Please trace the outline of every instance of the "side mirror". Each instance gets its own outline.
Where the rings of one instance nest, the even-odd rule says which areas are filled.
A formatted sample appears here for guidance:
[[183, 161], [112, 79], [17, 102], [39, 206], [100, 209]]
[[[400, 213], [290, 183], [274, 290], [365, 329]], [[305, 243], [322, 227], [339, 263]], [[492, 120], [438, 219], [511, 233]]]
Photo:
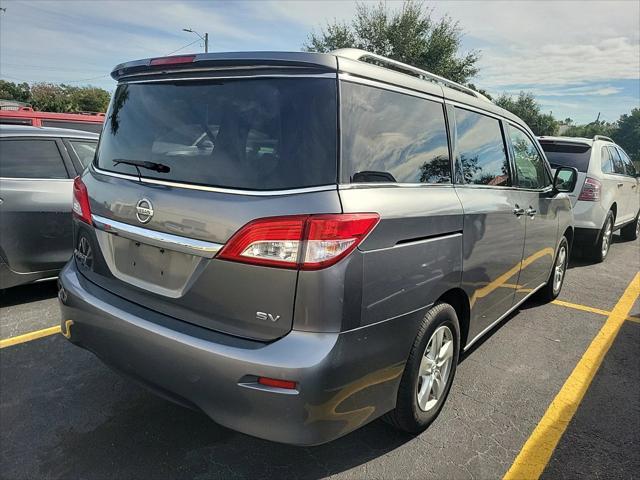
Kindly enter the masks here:
[[556, 170], [553, 182], [553, 188], [554, 192], [559, 193], [568, 193], [573, 191], [576, 185], [578, 174], [577, 169], [570, 167], [560, 167]]

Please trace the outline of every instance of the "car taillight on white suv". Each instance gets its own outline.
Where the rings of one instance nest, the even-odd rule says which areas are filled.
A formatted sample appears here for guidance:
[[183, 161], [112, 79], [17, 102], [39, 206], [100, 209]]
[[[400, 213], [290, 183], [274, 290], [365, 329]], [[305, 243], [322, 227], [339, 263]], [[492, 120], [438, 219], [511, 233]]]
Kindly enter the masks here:
[[580, 194], [577, 200], [586, 201], [599, 201], [601, 192], [601, 182], [593, 178], [587, 177], [585, 181]]
[[77, 218], [86, 223], [91, 225], [92, 221], [91, 213], [87, 188], [79, 176], [74, 179], [73, 190], [73, 198], [72, 211]]
[[264, 218], [252, 221], [236, 232], [218, 254], [216, 258], [252, 264], [294, 269], [315, 270], [327, 267], [336, 263], [356, 248], [379, 221], [379, 215], [375, 213], [356, 213], [354, 214], [337, 214], [303, 215]]

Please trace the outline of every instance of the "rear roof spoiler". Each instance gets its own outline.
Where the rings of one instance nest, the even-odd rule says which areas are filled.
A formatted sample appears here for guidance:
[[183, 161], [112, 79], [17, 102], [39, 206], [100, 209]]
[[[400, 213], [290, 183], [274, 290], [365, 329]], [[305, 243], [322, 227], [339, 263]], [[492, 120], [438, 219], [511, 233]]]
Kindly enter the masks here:
[[602, 141], [607, 141], [612, 143], [616, 143], [610, 137], [602, 135], [596, 135], [593, 137], [593, 141], [601, 140]]
[[197, 71], [202, 70], [229, 69], [288, 67], [307, 68], [322, 72], [337, 72], [337, 61], [336, 56], [318, 53], [265, 51], [263, 52], [231, 52], [209, 53], [190, 55], [179, 55], [166, 57], [150, 58], [123, 63], [116, 66], [111, 73], [111, 77], [117, 81], [130, 76], [161, 74], [180, 71]]

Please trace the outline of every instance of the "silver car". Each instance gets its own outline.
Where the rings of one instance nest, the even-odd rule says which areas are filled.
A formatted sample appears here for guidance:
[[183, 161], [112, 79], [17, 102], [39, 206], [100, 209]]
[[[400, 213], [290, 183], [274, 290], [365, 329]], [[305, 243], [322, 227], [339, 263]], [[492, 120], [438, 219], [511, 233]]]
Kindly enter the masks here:
[[569, 196], [577, 175], [573, 168], [559, 168], [554, 176], [536, 139], [523, 121], [469, 89], [416, 68], [358, 50], [341, 50], [328, 54], [269, 52], [202, 54], [142, 60], [116, 66], [112, 74], [117, 83], [95, 160], [75, 183], [74, 256], [59, 277], [63, 333], [72, 343], [92, 351], [106, 363], [167, 398], [202, 411], [222, 425], [258, 437], [291, 444], [312, 445], [333, 440], [381, 416], [402, 430], [415, 433], [425, 429], [441, 410], [453, 380], [459, 356], [534, 293], [549, 301], [560, 293], [573, 237], [573, 221]]
[[97, 134], [75, 130], [41, 127], [0, 125], [0, 289], [55, 277], [71, 256], [73, 249], [71, 205], [73, 180], [93, 160], [98, 138]]
[[568, 137], [540, 137], [539, 140], [553, 168], [564, 166], [575, 167], [578, 171], [578, 180], [574, 189], [569, 195], [573, 205], [576, 233], [575, 243], [584, 249], [589, 257], [597, 262], [603, 261], [608, 254], [614, 231], [620, 230], [622, 238], [626, 240], [635, 240], [640, 232], [640, 174], [625, 151], [608, 137], [597, 135], [592, 139]]

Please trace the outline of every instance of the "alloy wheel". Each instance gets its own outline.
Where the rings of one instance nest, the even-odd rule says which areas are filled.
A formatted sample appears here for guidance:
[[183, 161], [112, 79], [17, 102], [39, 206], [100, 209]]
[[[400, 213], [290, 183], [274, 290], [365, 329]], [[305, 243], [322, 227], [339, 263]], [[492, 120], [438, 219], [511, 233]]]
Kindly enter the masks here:
[[613, 230], [613, 223], [612, 219], [608, 219], [608, 220], [603, 233], [602, 244], [601, 250], [602, 258], [606, 257], [610, 246]]
[[449, 379], [454, 351], [453, 335], [449, 327], [442, 325], [432, 335], [429, 340], [421, 361], [419, 369], [417, 395], [417, 400], [419, 408], [424, 411], [428, 411], [434, 408], [445, 393], [447, 383]]
[[558, 293], [562, 285], [564, 277], [566, 271], [567, 257], [567, 247], [563, 244], [560, 248], [554, 269], [554, 274], [553, 289], [554, 293]]

